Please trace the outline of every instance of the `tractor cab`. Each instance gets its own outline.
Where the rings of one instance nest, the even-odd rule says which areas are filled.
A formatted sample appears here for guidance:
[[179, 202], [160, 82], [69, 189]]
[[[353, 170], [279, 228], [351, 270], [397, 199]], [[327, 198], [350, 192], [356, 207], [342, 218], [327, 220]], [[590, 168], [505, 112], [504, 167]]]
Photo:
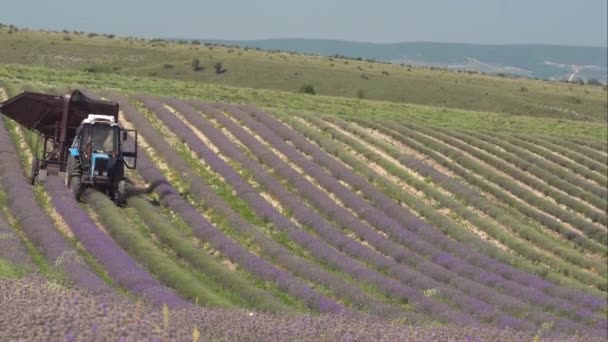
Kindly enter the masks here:
[[121, 129], [112, 116], [96, 114], [89, 114], [87, 118], [83, 121], [76, 131], [76, 135], [74, 141], [69, 149], [70, 157], [78, 158], [82, 168], [89, 171], [81, 176], [83, 184], [106, 184], [114, 178], [122, 176], [122, 165], [118, 164], [122, 160], [125, 166], [130, 169], [135, 168], [135, 161], [132, 150], [134, 140], [130, 138], [129, 134], [135, 131]]

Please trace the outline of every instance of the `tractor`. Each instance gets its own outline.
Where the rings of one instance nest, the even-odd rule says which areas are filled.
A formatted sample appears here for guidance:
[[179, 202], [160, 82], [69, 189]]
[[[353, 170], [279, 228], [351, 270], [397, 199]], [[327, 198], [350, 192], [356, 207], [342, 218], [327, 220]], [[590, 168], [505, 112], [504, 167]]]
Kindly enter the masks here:
[[60, 96], [30, 92], [24, 92], [0, 104], [0, 112], [38, 136], [30, 176], [32, 185], [39, 181], [44, 182], [48, 175], [65, 176], [65, 183], [79, 200], [85, 187], [93, 187], [107, 194], [119, 206], [126, 204], [126, 189], [125, 168], [135, 169], [137, 161], [137, 131], [120, 127], [118, 123], [119, 104], [92, 98], [79, 91], [75, 90]]

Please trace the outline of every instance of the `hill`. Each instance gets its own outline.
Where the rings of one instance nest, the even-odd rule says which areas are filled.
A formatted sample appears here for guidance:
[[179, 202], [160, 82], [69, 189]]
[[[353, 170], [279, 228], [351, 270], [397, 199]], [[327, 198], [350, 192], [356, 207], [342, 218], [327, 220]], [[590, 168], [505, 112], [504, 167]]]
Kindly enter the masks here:
[[[0, 29], [0, 63], [38, 66], [69, 71], [85, 71], [94, 75], [120, 75], [189, 81], [297, 93], [305, 85], [310, 85], [318, 95], [358, 98], [490, 112], [605, 122], [608, 118], [605, 88], [511, 78], [442, 70], [386, 64], [327, 57], [319, 57], [261, 51], [251, 49], [218, 47], [158, 40], [145, 40], [69, 32], [52, 33], [22, 30]], [[221, 62], [222, 72], [216, 73], [214, 66]], [[195, 69], [192, 63], [196, 58], [200, 65]]]
[[459, 70], [470, 70], [497, 74], [502, 73], [543, 79], [558, 80], [576, 79], [580, 78], [585, 80], [596, 79], [606, 84], [608, 80], [607, 47], [562, 46], [530, 44], [518, 45], [494, 45], [420, 42], [379, 44], [333, 40], [309, 39], [275, 39], [244, 41], [211, 40], [201, 39], [202, 42], [256, 48], [267, 50], [292, 51], [299, 53], [327, 56], [339, 55], [349, 57], [418, 65], [424, 65]]

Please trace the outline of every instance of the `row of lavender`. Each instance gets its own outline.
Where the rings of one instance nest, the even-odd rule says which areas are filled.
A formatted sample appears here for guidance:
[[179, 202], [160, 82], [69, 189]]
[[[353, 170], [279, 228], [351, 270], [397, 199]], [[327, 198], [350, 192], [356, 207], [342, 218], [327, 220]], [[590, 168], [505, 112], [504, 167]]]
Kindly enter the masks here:
[[[156, 104], [156, 109], [160, 109], [158, 107], [158, 104]], [[166, 109], [162, 109], [162, 108], [159, 110], [165, 110], [166, 112]], [[184, 137], [183, 136], [183, 135], [180, 134], [180, 136]], [[361, 252], [356, 252], [359, 253]]]
[[[242, 179], [240, 175], [214, 153], [210, 148], [199, 142], [194, 134], [185, 124], [180, 121], [175, 119], [174, 115], [166, 109], [162, 107], [161, 103], [152, 98], [145, 97], [141, 97], [144, 104], [150, 107], [173, 131], [178, 133], [179, 137], [184, 141], [188, 143], [192, 150], [195, 152], [229, 183], [233, 186], [237, 194], [246, 200], [248, 204], [258, 212], [260, 216], [274, 223], [276, 228], [285, 230], [293, 239], [310, 248], [314, 248], [317, 253], [322, 255], [325, 260], [335, 265], [340, 265], [352, 271], [350, 272], [358, 271], [357, 276], [370, 277], [368, 269], [356, 263], [346, 264], [336, 256], [336, 253], [330, 249], [325, 249], [323, 244], [315, 238], [295, 229], [290, 221], [269, 204], [246, 182]], [[396, 298], [405, 299], [404, 295], [394, 291], [392, 292]], [[341, 282], [337, 278], [334, 283], [327, 283], [331, 287], [335, 286]], [[362, 307], [370, 305], [364, 301], [357, 300]], [[396, 282], [394, 286], [399, 286]], [[315, 269], [318, 267], [311, 266]]]
[[[535, 154], [536, 155], [564, 168], [590, 182], [594, 182], [601, 186], [608, 183], [607, 173], [599, 169], [605, 166], [600, 164], [602, 161], [606, 162], [606, 157], [591, 155], [579, 154], [575, 151], [568, 150], [568, 149], [553, 145], [548, 141], [532, 137], [521, 137], [506, 135], [498, 135], [501, 139]], [[594, 166], [589, 167], [579, 161], [585, 161], [592, 162], [592, 165], [599, 165], [599, 168]], [[600, 163], [593, 160], [596, 157]], [[560, 154], [559, 150], [563, 151]]]
[[[257, 111], [256, 114], [271, 124], [277, 125], [277, 130], [282, 132], [281, 138], [292, 141], [297, 146], [301, 146], [304, 151], [308, 151], [310, 156], [321, 165], [325, 166], [328, 171], [338, 178], [343, 179], [358, 189], [368, 198], [377, 205], [382, 205], [389, 210], [394, 213], [395, 217], [404, 217], [401, 221], [407, 227], [409, 222], [417, 222], [426, 229], [417, 229], [422, 236], [435, 236], [439, 238], [434, 245], [442, 245], [443, 251], [449, 250], [460, 251], [455, 255], [459, 255], [465, 260], [471, 260], [473, 264], [481, 265], [495, 265], [489, 269], [495, 269], [497, 273], [526, 287], [530, 287], [537, 283], [548, 294], [566, 298], [570, 296], [575, 296], [574, 292], [556, 288], [549, 283], [537, 277], [506, 266], [498, 263], [478, 253], [474, 252], [455, 242], [448, 239], [436, 229], [416, 217], [380, 192], [362, 178], [346, 168], [341, 164], [336, 162], [320, 149], [309, 142], [302, 136], [292, 131], [288, 127], [273, 119], [270, 115]], [[521, 295], [525, 288], [517, 288], [515, 292]], [[349, 174], [356, 179], [349, 180], [343, 176]], [[597, 309], [602, 307], [601, 301]], [[475, 257], [466, 257], [471, 254]], [[435, 241], [430, 237], [429, 241]]]
[[[543, 156], [539, 156], [519, 146], [519, 142], [510, 142], [485, 134], [474, 132], [468, 136], [475, 139], [470, 140], [470, 142], [496, 156], [515, 165], [521, 169], [526, 170], [543, 180], [548, 184], [596, 207], [601, 210], [605, 209], [605, 200], [608, 194], [608, 191], [605, 186], [605, 179], [604, 175], [597, 173], [583, 172], [591, 177], [595, 175], [594, 179], [588, 179], [582, 178], [575, 174], [570, 170], [550, 160], [546, 160], [544, 156], [552, 156], [543, 152]], [[467, 141], [468, 137], [462, 135], [456, 131], [458, 138]], [[502, 147], [505, 152], [489, 148], [493, 146]], [[602, 179], [598, 182], [597, 178]]]
[[2, 212], [0, 212], [0, 259], [4, 259], [12, 264], [22, 268], [25, 270], [32, 270], [35, 266], [29, 253], [26, 247], [16, 233], [10, 226], [8, 219], [5, 218]]
[[[585, 296], [580, 293], [576, 294], [578, 292], [561, 287], [550, 286], [546, 288], [549, 293], [552, 293], [558, 296], [562, 296], [567, 299], [572, 296]], [[332, 163], [328, 161], [323, 164], [325, 162], [320, 160], [319, 165], [324, 165], [328, 171], [338, 177], [341, 175], [339, 170], [341, 165], [338, 163]], [[595, 301], [597, 311], [600, 313], [605, 309], [606, 305], [606, 301], [600, 298], [592, 299], [592, 297], [586, 297], [590, 300]], [[299, 142], [292, 139], [293, 135], [291, 135], [286, 130], [286, 134], [281, 137], [292, 142], [297, 147]], [[600, 318], [599, 325], [602, 326], [606, 325], [605, 318]], [[316, 157], [313, 152], [310, 155], [314, 161]], [[554, 304], [560, 303], [560, 300], [555, 300]], [[521, 292], [514, 292], [514, 294], [519, 295]], [[362, 185], [359, 189], [366, 189]], [[266, 115], [268, 114], [262, 113], [260, 115]], [[302, 139], [300, 143], [305, 143]], [[312, 146], [313, 151], [316, 147]], [[367, 198], [373, 198], [371, 195]], [[268, 122], [272, 124], [272, 120]], [[576, 299], [572, 302], [575, 303]], [[321, 153], [320, 156], [324, 156]], [[394, 206], [391, 208], [395, 208]], [[531, 298], [532, 300], [535, 298]]]
[[[522, 199], [554, 217], [566, 223], [571, 225], [598, 242], [604, 244], [606, 237], [605, 229], [600, 228], [596, 225], [575, 212], [567, 210], [548, 199], [534, 194], [507, 177], [495, 174], [487, 179], [517, 197]], [[400, 132], [383, 128], [387, 134], [394, 134], [396, 139], [402, 139], [413, 138], [436, 147], [438, 151], [448, 156], [454, 156], [462, 153], [460, 149], [469, 152], [473, 152], [474, 157], [483, 158], [489, 165], [493, 165], [502, 170], [512, 170], [517, 177], [525, 184], [536, 184], [538, 190], [551, 195], [555, 190], [548, 189], [534, 180], [529, 180], [530, 176], [522, 175], [521, 171], [514, 170], [512, 166], [473, 149], [469, 146], [440, 132], [434, 133], [425, 129], [425, 134], [434, 134], [430, 136], [426, 136], [414, 129], [402, 127]], [[570, 198], [555, 194], [558, 203], [560, 198], [564, 200], [563, 205], [572, 204], [569, 208], [574, 209], [580, 206], [587, 209], [580, 211], [581, 214], [589, 213], [589, 219], [594, 219], [599, 223], [604, 224], [606, 214], [599, 213]], [[458, 164], [467, 169], [472, 170], [476, 173], [484, 175], [488, 174], [488, 170], [468, 156], [453, 160]], [[436, 136], [438, 140], [433, 140], [431, 136]], [[491, 191], [495, 193], [499, 196], [497, 191]]]
[[[469, 153], [473, 156], [507, 173], [515, 179], [551, 197], [558, 203], [566, 206], [582, 216], [606, 226], [607, 220], [605, 209], [605, 203], [606, 189], [600, 185], [591, 186], [587, 189], [582, 188], [581, 184], [589, 184], [585, 181], [581, 181], [576, 184], [571, 184], [572, 180], [560, 179], [558, 171], [550, 169], [549, 164], [537, 158], [532, 158], [529, 154], [530, 161], [525, 160], [521, 157], [526, 155], [523, 150], [504, 143], [494, 138], [476, 134], [464, 134], [456, 132], [443, 132], [439, 130], [431, 131], [425, 128], [422, 133], [429, 135]], [[606, 241], [606, 231], [592, 224], [587, 223], [580, 228], [592, 238], [600, 242]], [[420, 131], [420, 127], [408, 125], [410, 129]], [[517, 154], [509, 153], [516, 150]]]
[[[436, 133], [424, 128], [413, 129], [403, 126], [397, 131], [375, 123], [368, 123], [369, 126], [395, 139], [415, 148], [422, 153], [432, 158], [470, 183], [500, 200], [527, 216], [550, 229], [556, 230], [570, 240], [575, 238], [591, 252], [605, 254], [606, 242], [605, 229], [599, 228], [600, 223], [593, 223], [585, 219], [575, 212], [567, 210], [532, 192], [504, 174], [498, 174], [486, 165], [479, 163], [474, 159], [463, 154], [456, 146], [468, 150], [472, 148], [468, 145], [461, 143], [452, 138], [445, 138], [443, 133]], [[580, 255], [576, 255], [575, 251], [562, 253], [569, 261], [580, 265], [584, 265], [590, 270], [594, 268], [602, 274], [597, 275], [581, 269], [564, 265], [555, 265], [560, 270], [587, 284], [591, 285], [602, 291], [606, 291], [605, 265], [600, 265], [589, 268], [589, 262], [593, 263], [593, 259], [585, 258], [580, 260]], [[578, 229], [580, 234], [570, 232], [574, 229]], [[551, 249], [554, 245], [540, 246]], [[432, 138], [424, 134], [431, 134], [438, 138]], [[572, 228], [563, 225], [568, 223]], [[589, 232], [595, 232], [590, 237]], [[441, 139], [447, 139], [444, 143]], [[563, 221], [561, 224], [557, 219]]]
[[[330, 132], [333, 138], [338, 136], [340, 141], [347, 141], [349, 145], [377, 161], [390, 173], [428, 195], [489, 235], [517, 253], [518, 257], [506, 255], [496, 248], [484, 248], [485, 253], [491, 253], [511, 264], [517, 264], [537, 274], [547, 273], [534, 264], [541, 262], [551, 268], [550, 277], [561, 282], [577, 283], [581, 286], [596, 285], [601, 288], [602, 279], [591, 272], [605, 274], [606, 265], [595, 257], [588, 257], [587, 252], [605, 256], [606, 247], [594, 242], [570, 227], [514, 198], [494, 187], [489, 187], [501, 202], [496, 206], [496, 201], [488, 202], [488, 194], [482, 194], [488, 187], [488, 179], [477, 177], [469, 171], [475, 167], [482, 168], [478, 165], [467, 167], [458, 165], [436, 150], [442, 146], [433, 145], [431, 140], [423, 140], [425, 144], [420, 142], [423, 138], [411, 138], [405, 135], [395, 135], [402, 139], [402, 143], [433, 159], [443, 166], [470, 183], [468, 186], [458, 179], [440, 172], [419, 159], [403, 151], [384, 138], [376, 137], [383, 132], [372, 134], [365, 128], [334, 117], [327, 117], [323, 120], [307, 115], [306, 119], [322, 130]], [[437, 186], [452, 194], [459, 200], [455, 201], [433, 187], [414, 179], [397, 166], [400, 165], [429, 179]], [[449, 223], [437, 215], [427, 215], [427, 218], [444, 230], [454, 232]], [[574, 246], [552, 234], [547, 234], [538, 228], [539, 223], [559, 233], [580, 246]], [[442, 152], [449, 152], [449, 158], [461, 162], [466, 159], [450, 147], [445, 146]], [[392, 158], [394, 163], [384, 158], [369, 148], [373, 146]], [[530, 218], [538, 219], [537, 224], [525, 219], [524, 213], [531, 214]], [[482, 217], [468, 208], [474, 208], [488, 217]], [[458, 238], [473, 244], [472, 239], [463, 236]], [[520, 210], [522, 214], [513, 213], [514, 210]], [[420, 134], [417, 130], [412, 130], [413, 134]], [[401, 192], [400, 197], [408, 197]], [[530, 248], [530, 244], [534, 244], [536, 248]], [[485, 170], [484, 175], [492, 171]], [[482, 190], [470, 186], [476, 185]], [[361, 141], [369, 145], [361, 145]]]
[[[420, 290], [434, 288], [444, 295], [444, 300], [455, 304], [465, 311], [473, 313], [482, 319], [490, 321], [496, 318], [497, 313], [488, 309], [494, 306], [499, 306], [515, 313], [530, 310], [517, 299], [499, 294], [490, 289], [428, 261], [421, 256], [387, 238], [372, 228], [368, 223], [359, 219], [344, 208], [339, 206], [327, 195], [319, 190], [258, 142], [251, 136], [246, 133], [236, 124], [212, 108], [202, 105], [202, 111], [217, 120], [226, 127], [264, 163], [271, 169], [293, 184], [298, 193], [310, 203], [318, 213], [308, 208], [296, 199], [295, 195], [263, 179], [256, 179], [284, 205], [292, 210], [294, 218], [311, 227], [328, 242], [353, 257], [366, 260], [381, 269], [387, 268], [391, 277], [413, 286]], [[241, 119], [249, 127], [258, 132], [262, 132], [263, 138], [268, 138], [270, 131], [255, 121], [248, 120], [244, 113], [235, 108], [229, 108], [231, 113]], [[306, 160], [300, 160], [304, 169], [325, 185], [330, 184], [336, 186], [334, 179], [315, 170], [320, 170]], [[349, 239], [339, 228], [351, 230], [369, 244], [389, 257], [383, 256], [371, 249]], [[168, 101], [183, 114], [189, 110], [173, 101]], [[224, 153], [244, 165], [243, 156], [237, 156], [233, 153]], [[260, 175], [259, 165], [247, 166], [255, 175]], [[287, 144], [275, 138], [272, 143], [287, 148]], [[298, 156], [292, 152], [285, 156], [290, 160], [295, 160]], [[333, 222], [333, 226], [318, 216], [323, 216]], [[446, 285], [448, 284], [462, 290], [462, 293]], [[202, 129], [208, 137], [208, 130]], [[474, 294], [475, 298], [471, 298], [469, 294]], [[191, 116], [185, 115], [189, 120]]]
[[[365, 227], [347, 211], [339, 207], [321, 192], [317, 191], [301, 177], [270, 152], [256, 147], [256, 141], [251, 137], [235, 131], [239, 129], [238, 125], [218, 115], [216, 111], [208, 106], [200, 106], [204, 113], [208, 114], [225, 126], [245, 145], [252, 150], [259, 159], [296, 186], [298, 192], [309, 199], [312, 204], [317, 203], [316, 208], [320, 212], [334, 220], [342, 221], [342, 227], [362, 235], [366, 241], [380, 250], [397, 257], [402, 260], [406, 257], [411, 266], [420, 268], [421, 272], [417, 274], [409, 272], [409, 276], [416, 277], [409, 279], [403, 276], [404, 270], [391, 266], [392, 276], [403, 281], [413, 282], [421, 289], [432, 285], [422, 273], [434, 274], [435, 279], [460, 288], [469, 293], [474, 293], [493, 305], [497, 305], [503, 308], [510, 308], [515, 311], [522, 309], [517, 299], [500, 295], [495, 292], [465, 278], [460, 277], [434, 264], [427, 262], [418, 255], [408, 255], [408, 250], [402, 247], [400, 248], [391, 241], [386, 239]], [[257, 131], [263, 130], [260, 125], [245, 118], [241, 114], [237, 116], [238, 109], [232, 108], [229, 111], [240, 119], [244, 119], [243, 123]], [[358, 245], [351, 254], [351, 256], [362, 256], [369, 260], [376, 260], [377, 266], [382, 267], [382, 261], [378, 262], [378, 258], [371, 258], [365, 255], [365, 249], [362, 245]], [[340, 236], [335, 232], [340, 230], [334, 228], [333, 235], [329, 233], [329, 240], [336, 244], [347, 244], [344, 236]], [[454, 290], [445, 292], [446, 297], [461, 303], [464, 298], [454, 297]], [[175, 108], [179, 108], [182, 114], [189, 111], [174, 101], [169, 101]], [[302, 212], [301, 207], [291, 207], [295, 218], [299, 218], [298, 211]], [[289, 197], [277, 195], [281, 203], [289, 203]], [[273, 189], [272, 184], [268, 185], [262, 180], [257, 179], [269, 189]], [[286, 154], [290, 161], [298, 157], [293, 154]], [[349, 217], [348, 221], [340, 220], [340, 214]], [[280, 144], [286, 147], [284, 142], [275, 139], [273, 143]], [[484, 314], [477, 313], [481, 318], [488, 319]], [[316, 174], [317, 179], [323, 178], [323, 174]], [[476, 301], [478, 308], [485, 303]], [[260, 171], [252, 169], [254, 174], [259, 175]], [[314, 166], [307, 170], [315, 173]], [[434, 285], [439, 290], [445, 287]], [[242, 157], [235, 158], [242, 163]], [[325, 182], [332, 181], [325, 176]], [[267, 138], [267, 134], [262, 134], [263, 138]], [[210, 136], [203, 128], [203, 133]], [[317, 227], [316, 231], [323, 235]], [[312, 223], [319, 223], [318, 219]], [[189, 119], [189, 115], [183, 115]], [[346, 252], [349, 248], [343, 248]]]
[[[269, 175], [259, 163], [246, 156], [214, 127], [204, 120], [191, 108], [179, 102], [169, 101], [169, 103], [177, 109], [200, 130], [220, 149], [221, 153], [238, 162], [253, 174], [257, 181], [267, 189], [269, 193], [276, 197], [283, 206], [292, 212], [292, 216], [304, 225], [312, 227], [319, 236], [328, 244], [350, 256], [374, 264], [378, 270], [387, 270], [392, 277], [406, 284], [423, 289], [436, 288], [446, 301], [454, 301], [470, 313], [489, 320], [492, 315], [497, 315], [490, 306], [467, 296], [457, 295], [452, 289], [442, 286], [425, 276], [397, 263], [392, 258], [388, 258], [373, 250], [353, 241], [342, 233], [337, 227], [333, 227], [304, 203], [295, 195], [286, 190], [279, 182]], [[272, 166], [275, 170], [286, 171], [292, 177], [287, 179], [292, 183], [297, 184], [299, 189], [315, 189], [306, 180], [296, 174], [288, 172], [293, 170], [270, 151], [261, 146], [258, 142], [228, 120], [222, 120], [222, 124], [229, 126], [234, 135], [254, 152], [258, 159]], [[361, 222], [345, 210], [341, 211], [326, 195], [320, 194], [326, 210], [332, 213], [346, 215], [350, 220], [351, 224], [361, 226]], [[383, 239], [379, 233], [365, 234], [374, 231], [363, 228], [361, 233], [374, 242]], [[407, 259], [407, 254], [399, 249], [396, 245], [388, 243], [390, 252], [400, 253], [402, 261]], [[207, 107], [205, 112], [215, 112], [214, 118], [221, 120], [222, 116], [217, 110]], [[416, 299], [411, 301], [416, 304]]]
[[83, 246], [104, 268], [115, 284], [128, 290], [135, 295], [141, 297], [155, 306], [161, 306], [165, 304], [171, 307], [178, 307], [185, 306], [187, 302], [167, 288], [140, 266], [106, 234], [102, 231], [92, 219], [77, 202], [73, 194], [58, 177], [49, 177], [45, 183], [46, 189], [50, 196], [57, 211], [62, 217]]
[[[332, 163], [331, 159], [328, 160], [326, 156], [322, 152], [315, 155], [315, 150], [317, 148], [312, 145], [308, 145], [312, 150], [311, 156], [313, 160], [317, 160], [319, 158], [325, 158], [325, 161], [320, 161], [319, 165], [323, 165], [324, 166], [337, 177], [343, 177], [349, 171], [343, 168], [339, 163]], [[307, 144], [301, 137], [299, 141], [293, 140], [293, 134], [288, 131], [284, 130], [285, 134], [281, 137], [287, 140], [291, 140], [296, 147], [299, 144]], [[364, 184], [360, 183], [355, 187], [362, 191], [365, 197], [366, 189], [371, 189]], [[521, 291], [525, 291], [525, 288], [520, 288], [520, 291], [514, 293], [521, 296]], [[373, 202], [374, 195], [369, 193], [367, 198], [371, 198]], [[331, 188], [329, 184], [323, 184], [324, 188], [325, 187]], [[389, 206], [389, 208], [397, 208], [397, 206]], [[554, 301], [554, 305], [560, 302], [561, 301]], [[538, 296], [532, 296], [531, 299], [533, 299]], [[350, 182], [349, 180], [345, 178], [346, 182]], [[272, 124], [274, 121], [267, 121]], [[340, 193], [335, 192], [336, 196]], [[346, 200], [339, 196], [343, 201]], [[265, 115], [263, 112], [259, 115]], [[378, 191], [372, 188], [372, 191]], [[363, 179], [359, 178], [359, 182]], [[352, 207], [352, 208], [356, 210], [356, 207]], [[265, 117], [270, 118], [270, 115]], [[304, 167], [300, 164], [299, 166]], [[601, 307], [601, 301], [600, 304]]]

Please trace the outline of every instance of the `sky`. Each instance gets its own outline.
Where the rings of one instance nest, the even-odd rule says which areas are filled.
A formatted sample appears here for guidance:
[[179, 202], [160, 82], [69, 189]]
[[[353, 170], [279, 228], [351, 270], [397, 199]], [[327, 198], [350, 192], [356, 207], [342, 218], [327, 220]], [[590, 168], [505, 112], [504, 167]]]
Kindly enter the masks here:
[[273, 38], [320, 38], [383, 43], [421, 41], [497, 44], [528, 43], [593, 46], [607, 47], [607, 0], [339, 0], [232, 0], [216, 1], [194, 0], [149, 1], [137, 0], [0, 0], [0, 22], [37, 29], [64, 29], [152, 38], [196, 38], [242, 40]]

